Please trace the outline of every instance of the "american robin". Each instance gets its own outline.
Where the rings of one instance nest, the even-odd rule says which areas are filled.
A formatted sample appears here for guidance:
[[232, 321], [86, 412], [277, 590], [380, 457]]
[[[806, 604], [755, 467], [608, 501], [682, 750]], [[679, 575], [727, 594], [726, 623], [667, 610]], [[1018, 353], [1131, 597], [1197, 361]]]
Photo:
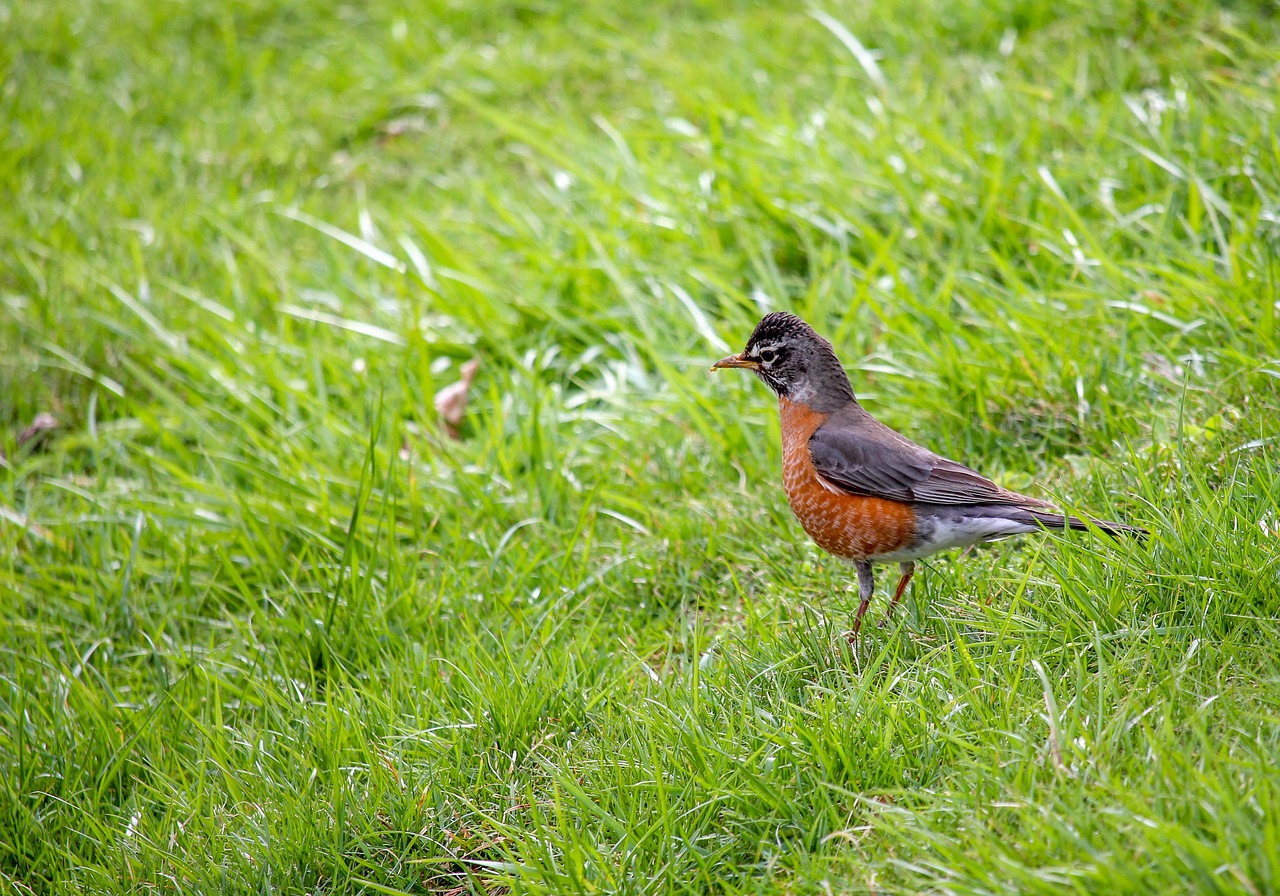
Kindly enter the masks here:
[[886, 618], [891, 616], [914, 572], [914, 561], [940, 551], [1044, 529], [1100, 530], [1112, 536], [1147, 534], [1144, 529], [1120, 523], [1064, 516], [1044, 501], [1004, 489], [968, 467], [926, 450], [873, 418], [857, 401], [849, 380], [831, 345], [798, 316], [774, 311], [760, 320], [742, 352], [717, 361], [710, 369], [745, 368], [761, 379], [778, 396], [783, 457], [783, 484], [791, 508], [812, 540], [829, 553], [853, 563], [858, 574], [860, 602], [849, 639], [855, 639], [874, 591], [873, 562], [898, 561], [901, 573]]

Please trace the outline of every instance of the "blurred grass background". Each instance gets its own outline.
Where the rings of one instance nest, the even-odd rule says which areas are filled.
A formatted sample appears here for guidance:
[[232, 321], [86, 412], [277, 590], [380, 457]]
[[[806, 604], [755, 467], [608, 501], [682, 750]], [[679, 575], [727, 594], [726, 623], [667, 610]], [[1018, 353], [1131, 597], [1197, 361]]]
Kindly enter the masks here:
[[[0, 4], [0, 878], [11, 893], [728, 893], [1273, 892], [1280, 888], [1280, 640], [1277, 287], [1280, 276], [1280, 26], [1273, 3], [832, 2], [810, 9], [765, 3], [419, 2], [390, 5], [39, 0]], [[1154, 529], [1146, 546], [1035, 538], [931, 562], [896, 621], [853, 658], [839, 638], [853, 607], [849, 573], [806, 543], [778, 487], [775, 410], [759, 384], [705, 374], [709, 361], [741, 346], [762, 311], [800, 312], [834, 341], [865, 404], [886, 423], [1011, 485]], [[458, 442], [442, 435], [432, 398], [474, 356], [481, 364]], [[43, 412], [60, 424], [40, 439], [19, 436]]]

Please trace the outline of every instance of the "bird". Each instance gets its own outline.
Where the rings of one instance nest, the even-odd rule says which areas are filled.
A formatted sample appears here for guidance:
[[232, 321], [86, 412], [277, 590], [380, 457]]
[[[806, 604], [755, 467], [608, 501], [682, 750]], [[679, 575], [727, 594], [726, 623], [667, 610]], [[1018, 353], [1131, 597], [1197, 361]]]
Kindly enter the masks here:
[[748, 369], [777, 395], [781, 433], [783, 489], [793, 512], [811, 539], [823, 550], [855, 565], [860, 601], [848, 639], [854, 644], [875, 590], [873, 563], [898, 562], [900, 575], [882, 626], [889, 620], [913, 576], [916, 561], [939, 552], [1021, 534], [1047, 530], [1099, 530], [1113, 537], [1146, 535], [1148, 530], [1125, 523], [1063, 515], [1048, 502], [1003, 488], [967, 466], [934, 453], [875, 419], [859, 402], [832, 345], [799, 316], [777, 310], [761, 318], [742, 351], [713, 363], [711, 371], [732, 368]]

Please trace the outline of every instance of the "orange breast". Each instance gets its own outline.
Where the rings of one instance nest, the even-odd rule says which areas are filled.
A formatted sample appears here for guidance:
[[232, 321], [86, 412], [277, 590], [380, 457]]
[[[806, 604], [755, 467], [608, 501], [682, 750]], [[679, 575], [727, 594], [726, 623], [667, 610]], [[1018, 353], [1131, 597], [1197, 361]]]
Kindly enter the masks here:
[[784, 488], [792, 510], [808, 534], [820, 547], [841, 558], [859, 560], [899, 550], [911, 542], [915, 533], [914, 515], [909, 505], [896, 501], [834, 492], [822, 483], [814, 468], [808, 445], [809, 438], [828, 416], [784, 398], [779, 400], [782, 438]]

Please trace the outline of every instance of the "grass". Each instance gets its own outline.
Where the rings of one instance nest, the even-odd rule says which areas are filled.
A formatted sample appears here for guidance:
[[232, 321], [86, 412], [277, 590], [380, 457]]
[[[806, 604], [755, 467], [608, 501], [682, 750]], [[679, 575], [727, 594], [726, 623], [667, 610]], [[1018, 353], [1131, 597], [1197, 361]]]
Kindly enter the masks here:
[[[1280, 21], [1267, 3], [974, 1], [831, 3], [810, 11], [763, 3], [414, 3], [385, 8], [317, 3], [50, 0], [0, 5], [0, 591], [0, 875], [5, 893], [1107, 893], [1280, 891], [1280, 358], [1277, 287], [1280, 277]], [[775, 411], [759, 383], [705, 373], [770, 307], [797, 310], [834, 340], [866, 405], [890, 425], [1011, 485], [1153, 529], [1145, 545], [1077, 537], [1024, 540], [930, 562], [891, 627], [871, 631], [855, 658], [839, 639], [856, 601], [851, 574], [807, 544], [780, 496]], [[482, 360], [459, 442], [443, 436], [431, 402], [471, 356]], [[59, 419], [57, 431], [19, 446], [18, 433], [43, 411]]]

